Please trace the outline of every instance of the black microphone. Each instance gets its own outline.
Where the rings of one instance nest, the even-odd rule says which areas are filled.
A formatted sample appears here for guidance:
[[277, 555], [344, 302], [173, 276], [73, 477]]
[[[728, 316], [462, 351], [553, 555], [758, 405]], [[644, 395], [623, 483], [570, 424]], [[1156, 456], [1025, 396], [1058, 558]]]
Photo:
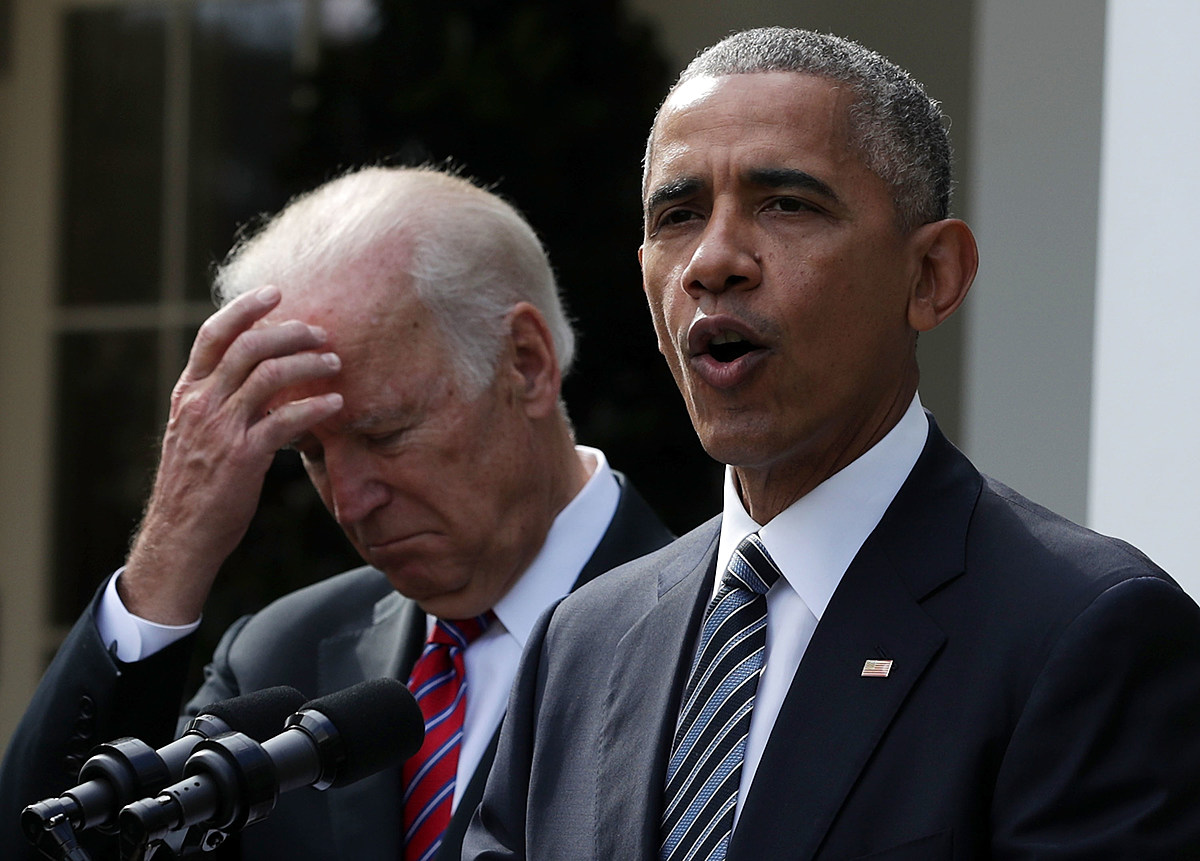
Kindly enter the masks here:
[[347, 785], [405, 760], [419, 750], [424, 738], [424, 719], [411, 693], [403, 683], [391, 678], [376, 678], [309, 702], [287, 720], [285, 731], [260, 744], [238, 732], [201, 742], [184, 765], [185, 777], [156, 796], [128, 804], [118, 815], [122, 857], [138, 857], [138, 850], [181, 830], [201, 826], [211, 832], [228, 834], [266, 818], [274, 809], [279, 793], [306, 786], [322, 789]]
[[115, 824], [118, 811], [128, 802], [157, 791], [182, 777], [187, 759], [202, 741], [238, 729], [254, 738], [266, 739], [276, 733], [280, 723], [304, 701], [304, 696], [295, 687], [279, 686], [214, 703], [190, 721], [181, 737], [157, 750], [137, 738], [122, 738], [98, 746], [79, 772], [79, 784], [56, 798], [50, 798], [24, 808], [21, 818], [23, 832], [37, 846], [57, 824], [66, 821], [76, 831]]

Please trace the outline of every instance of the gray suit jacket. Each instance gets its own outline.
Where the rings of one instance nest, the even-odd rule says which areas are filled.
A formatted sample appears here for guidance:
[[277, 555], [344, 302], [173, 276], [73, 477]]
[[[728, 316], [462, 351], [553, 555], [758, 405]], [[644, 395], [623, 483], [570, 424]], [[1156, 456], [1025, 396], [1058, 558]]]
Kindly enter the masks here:
[[[1171, 579], [1129, 545], [1085, 531], [982, 476], [933, 427], [926, 448], [906, 483], [843, 577], [809, 644], [774, 726], [729, 846], [729, 861], [804, 859], [891, 861], [945, 859], [1200, 859], [1200, 609]], [[464, 859], [649, 860], [657, 858], [666, 759], [689, 661], [714, 576], [718, 519], [651, 555], [631, 563], [563, 600], [529, 639], [483, 801], [464, 843]], [[894, 661], [886, 679], [861, 676], [867, 658]]]
[[[241, 619], [226, 632], [205, 672], [205, 683], [185, 707], [188, 716], [214, 701], [275, 685], [289, 685], [314, 698], [370, 678], [386, 676], [405, 680], [426, 638], [423, 611], [394, 590], [380, 572], [364, 566], [283, 597], [255, 615]], [[31, 848], [19, 834], [18, 819], [22, 807], [74, 785], [79, 766], [94, 744], [130, 734], [159, 746], [171, 738], [191, 646], [186, 640], [138, 664], [120, 664], [104, 650], [89, 610], [74, 628], [50, 667], [10, 745], [0, 776], [0, 841], [4, 858], [36, 858]], [[269, 819], [251, 826], [216, 857], [263, 861], [270, 859], [396, 860], [401, 857], [400, 769], [390, 769], [346, 787], [321, 792], [304, 788], [284, 795]], [[622, 563], [666, 544], [673, 537], [628, 482], [621, 477], [622, 495], [610, 527], [576, 581], [577, 586]], [[457, 858], [463, 832], [479, 799], [495, 747], [494, 740], [457, 809], [439, 858]], [[112, 839], [88, 832], [87, 845], [94, 858], [117, 857]]]

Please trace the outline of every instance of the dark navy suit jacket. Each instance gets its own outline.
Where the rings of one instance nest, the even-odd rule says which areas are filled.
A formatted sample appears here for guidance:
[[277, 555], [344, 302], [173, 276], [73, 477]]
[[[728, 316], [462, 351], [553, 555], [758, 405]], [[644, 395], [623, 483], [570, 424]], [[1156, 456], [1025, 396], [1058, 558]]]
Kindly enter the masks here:
[[[774, 726], [729, 845], [729, 861], [963, 859], [1173, 859], [1200, 859], [1200, 608], [1165, 574], [1130, 545], [1079, 528], [981, 475], [934, 427], [913, 472], [845, 574], [813, 635]], [[577, 592], [546, 614], [528, 643], [483, 801], [464, 843], [464, 859], [656, 860], [667, 753], [701, 616], [713, 582], [719, 519], [632, 563]], [[894, 662], [887, 678], [861, 676], [868, 658]]]

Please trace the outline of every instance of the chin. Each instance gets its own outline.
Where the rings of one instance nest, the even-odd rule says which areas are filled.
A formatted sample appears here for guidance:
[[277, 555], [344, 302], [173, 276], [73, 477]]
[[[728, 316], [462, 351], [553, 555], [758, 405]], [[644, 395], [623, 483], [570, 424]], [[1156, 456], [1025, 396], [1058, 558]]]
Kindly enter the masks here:
[[746, 466], [758, 462], [760, 458], [755, 446], [748, 444], [750, 442], [745, 437], [735, 434], [724, 433], [701, 438], [701, 444], [708, 455], [720, 463], [731, 466]]
[[471, 609], [479, 600], [478, 596], [469, 589], [469, 582], [453, 586], [432, 578], [425, 571], [419, 572], [407, 571], [385, 571], [387, 578], [396, 591], [417, 603], [424, 611], [440, 618], [455, 619], [472, 617], [489, 609], [488, 606], [478, 610]]
[[734, 466], [755, 464], [770, 460], [772, 428], [764, 428], [764, 422], [759, 418], [744, 414], [725, 414], [713, 419], [707, 419], [701, 422], [694, 422], [701, 445], [710, 456], [719, 462]]

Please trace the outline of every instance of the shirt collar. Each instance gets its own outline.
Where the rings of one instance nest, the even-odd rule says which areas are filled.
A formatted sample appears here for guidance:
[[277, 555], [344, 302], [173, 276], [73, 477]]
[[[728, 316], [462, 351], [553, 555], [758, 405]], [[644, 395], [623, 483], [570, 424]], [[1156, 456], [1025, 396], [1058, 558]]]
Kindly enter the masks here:
[[602, 451], [587, 446], [576, 446], [577, 453], [592, 473], [581, 490], [557, 515], [537, 556], [493, 609], [498, 620], [522, 648], [539, 616], [554, 602], [567, 595], [603, 537], [615, 513], [620, 496], [620, 486]]
[[731, 467], [726, 468], [722, 525], [717, 558], [717, 571], [723, 571], [738, 544], [746, 535], [757, 531], [785, 578], [819, 621], [843, 574], [894, 498], [919, 457], [928, 436], [928, 422], [917, 395], [897, 424], [873, 447], [765, 524], [757, 524], [747, 513], [736, 490]]

